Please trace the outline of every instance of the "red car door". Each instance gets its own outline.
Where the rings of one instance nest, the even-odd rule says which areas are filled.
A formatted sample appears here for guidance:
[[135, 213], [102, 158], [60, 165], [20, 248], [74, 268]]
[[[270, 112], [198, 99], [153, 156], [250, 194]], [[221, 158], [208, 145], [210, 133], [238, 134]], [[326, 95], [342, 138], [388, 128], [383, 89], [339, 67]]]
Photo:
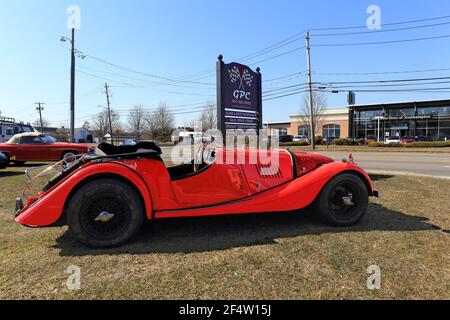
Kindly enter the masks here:
[[181, 207], [198, 207], [211, 205], [239, 199], [248, 195], [248, 187], [240, 166], [227, 164], [218, 164], [214, 163], [209, 166], [187, 177], [175, 180], [172, 180], [171, 184], [176, 198]]
[[22, 136], [20, 139], [20, 144], [15, 147], [17, 147], [16, 152], [16, 159], [22, 161], [43, 160], [39, 158], [39, 154], [38, 145], [42, 143], [38, 136]]

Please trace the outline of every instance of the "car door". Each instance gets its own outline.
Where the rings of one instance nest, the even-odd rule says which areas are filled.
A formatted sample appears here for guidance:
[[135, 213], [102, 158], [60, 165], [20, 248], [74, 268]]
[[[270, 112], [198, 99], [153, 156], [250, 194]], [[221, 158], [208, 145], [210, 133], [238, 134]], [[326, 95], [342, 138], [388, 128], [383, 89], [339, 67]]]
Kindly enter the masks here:
[[189, 176], [171, 181], [172, 188], [175, 195], [176, 199], [180, 206], [184, 208], [208, 206], [242, 198], [248, 194], [248, 187], [244, 176], [241, 167], [237, 165], [214, 163]]
[[39, 157], [39, 152], [37, 146], [42, 143], [38, 136], [21, 136], [19, 146], [17, 146], [16, 155], [16, 159], [22, 161], [42, 160]]

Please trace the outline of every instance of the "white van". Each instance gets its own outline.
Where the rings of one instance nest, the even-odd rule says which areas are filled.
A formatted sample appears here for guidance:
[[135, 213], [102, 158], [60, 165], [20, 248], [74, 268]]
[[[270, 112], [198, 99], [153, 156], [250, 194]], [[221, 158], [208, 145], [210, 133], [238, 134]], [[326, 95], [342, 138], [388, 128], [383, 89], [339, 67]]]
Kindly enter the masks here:
[[7, 142], [10, 138], [16, 134], [27, 132], [35, 132], [36, 130], [28, 123], [29, 124], [25, 124], [22, 122], [16, 122], [14, 118], [12, 118], [0, 116], [0, 143], [2, 143]]

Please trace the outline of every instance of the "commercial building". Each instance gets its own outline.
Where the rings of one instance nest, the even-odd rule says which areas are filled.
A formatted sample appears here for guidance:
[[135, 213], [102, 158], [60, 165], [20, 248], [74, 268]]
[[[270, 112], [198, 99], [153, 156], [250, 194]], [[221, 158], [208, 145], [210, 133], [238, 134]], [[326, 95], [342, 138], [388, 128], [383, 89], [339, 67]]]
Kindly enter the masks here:
[[363, 138], [369, 136], [377, 137], [377, 140], [382, 141], [391, 136], [421, 136], [426, 137], [432, 140], [442, 140], [450, 138], [450, 100], [430, 100], [426, 101], [416, 101], [395, 103], [356, 105], [349, 106], [349, 132], [351, 137], [358, 138]]
[[[432, 140], [450, 140], [450, 99], [444, 100], [432, 100], [374, 104], [364, 104], [354, 105], [344, 108], [334, 108], [326, 109], [319, 118], [315, 132], [315, 136], [330, 137], [370, 138], [382, 141], [391, 136], [419, 136], [426, 137]], [[265, 122], [269, 136], [276, 131], [280, 134], [298, 135], [309, 136], [309, 127], [306, 115], [289, 115], [290, 121], [280, 122]]]
[[[349, 122], [348, 113], [348, 108], [337, 108], [324, 110], [318, 118], [318, 122], [315, 128], [315, 135], [325, 138], [330, 137], [347, 137], [348, 135]], [[279, 135], [287, 134], [292, 135], [300, 135], [309, 137], [309, 122], [304, 120], [307, 120], [307, 115], [294, 114], [296, 115], [289, 115], [290, 121], [282, 122], [267, 122], [266, 127], [270, 136], [277, 131]]]

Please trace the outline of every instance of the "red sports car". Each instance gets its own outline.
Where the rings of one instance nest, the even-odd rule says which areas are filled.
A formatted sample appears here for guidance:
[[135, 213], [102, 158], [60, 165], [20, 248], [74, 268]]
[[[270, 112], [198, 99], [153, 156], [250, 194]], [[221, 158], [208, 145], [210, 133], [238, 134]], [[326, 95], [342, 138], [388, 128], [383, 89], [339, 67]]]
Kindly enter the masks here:
[[57, 161], [65, 158], [68, 159], [72, 158], [76, 155], [94, 152], [95, 148], [81, 144], [56, 142], [54, 138], [46, 134], [35, 132], [28, 132], [30, 133], [15, 134], [8, 142], [0, 144], [0, 151], [8, 157], [8, 161], [12, 161], [17, 164], [22, 164], [28, 161]]
[[[313, 206], [315, 213], [327, 223], [336, 226], [349, 226], [355, 224], [364, 214], [368, 205], [368, 196], [380, 196], [379, 192], [374, 190], [369, 176], [353, 162], [352, 157], [336, 162], [329, 158], [318, 154], [281, 150], [269, 152], [278, 152], [276, 166], [262, 162], [262, 150], [251, 149], [241, 150], [246, 159], [257, 159], [252, 165], [249, 161], [222, 163], [234, 151], [202, 145], [191, 163], [166, 168], [160, 156], [161, 150], [151, 142], [134, 145], [115, 147], [104, 143], [98, 146], [107, 155], [99, 156], [81, 156], [75, 161], [68, 164], [60, 162], [55, 165], [27, 170], [28, 184], [22, 196], [16, 199], [16, 221], [26, 226], [53, 226], [67, 224], [72, 234], [85, 245], [98, 248], [117, 246], [125, 243], [135, 236], [145, 220], [168, 218], [249, 213], [290, 211]], [[37, 179], [46, 175], [54, 175], [37, 195], [30, 195], [30, 191]], [[237, 160], [234, 154], [230, 158]], [[33, 170], [40, 171], [36, 175]]]

